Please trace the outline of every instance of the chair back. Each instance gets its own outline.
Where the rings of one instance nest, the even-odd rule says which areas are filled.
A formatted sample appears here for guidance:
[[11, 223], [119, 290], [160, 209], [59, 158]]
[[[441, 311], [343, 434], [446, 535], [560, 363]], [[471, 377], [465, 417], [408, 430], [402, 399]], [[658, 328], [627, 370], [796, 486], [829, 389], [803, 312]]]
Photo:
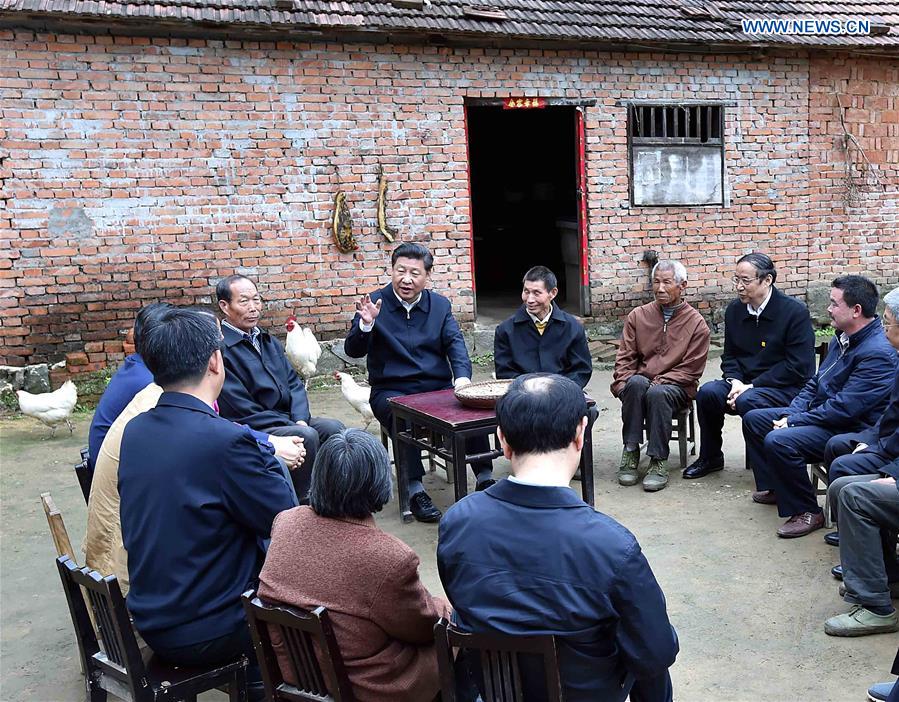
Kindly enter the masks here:
[[49, 492], [41, 493], [40, 498], [47, 520], [56, 551], [58, 556], [67, 556], [74, 559], [74, 552], [61, 514]]
[[[104, 688], [108, 689], [118, 696], [140, 702], [154, 699], [146, 668], [131, 626], [124, 598], [114, 575], [104, 577], [98, 572], [85, 568], [79, 569], [68, 557], [59, 557], [57, 563], [78, 640], [79, 651], [87, 674], [96, 681], [101, 675], [105, 679]], [[85, 591], [103, 644], [102, 650], [90, 624], [84, 598], [78, 586]]]
[[[252, 590], [241, 595], [254, 647], [260, 666], [266, 691], [266, 699], [275, 702], [356, 702], [325, 607], [320, 606], [308, 611], [293, 607], [263, 603]], [[272, 640], [279, 643], [295, 684], [286, 681], [280, 667]]]
[[550, 702], [564, 702], [558, 663], [558, 655], [555, 637], [551, 635], [535, 636], [511, 636], [495, 633], [465, 633], [456, 629], [443, 617], [435, 624], [435, 637], [441, 684], [441, 702], [456, 702], [456, 683], [455, 664], [452, 653], [453, 647], [479, 654], [483, 683], [481, 694], [483, 702], [524, 702], [526, 691], [522, 683], [519, 654], [529, 654], [541, 657], [546, 689], [546, 699]]
[[81, 461], [73, 466], [86, 504], [88, 503], [91, 488], [92, 478], [92, 474], [89, 467], [89, 447], [84, 447], [80, 450], [81, 456]]

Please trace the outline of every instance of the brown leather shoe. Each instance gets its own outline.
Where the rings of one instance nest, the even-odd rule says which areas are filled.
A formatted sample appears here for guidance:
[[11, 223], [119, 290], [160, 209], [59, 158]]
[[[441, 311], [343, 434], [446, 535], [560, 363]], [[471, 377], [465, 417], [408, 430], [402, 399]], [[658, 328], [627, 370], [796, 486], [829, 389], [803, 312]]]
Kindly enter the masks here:
[[752, 500], [758, 504], [773, 505], [777, 503], [775, 492], [772, 490], [761, 491], [753, 492], [752, 496]]
[[812, 513], [806, 512], [789, 518], [786, 523], [777, 530], [777, 536], [784, 538], [794, 538], [804, 536], [824, 526], [824, 517], [823, 513]]

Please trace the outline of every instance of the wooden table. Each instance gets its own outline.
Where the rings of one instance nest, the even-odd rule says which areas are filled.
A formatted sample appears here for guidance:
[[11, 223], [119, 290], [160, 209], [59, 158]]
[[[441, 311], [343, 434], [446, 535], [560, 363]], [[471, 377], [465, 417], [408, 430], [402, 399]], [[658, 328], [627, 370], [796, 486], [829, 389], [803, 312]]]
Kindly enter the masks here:
[[[452, 389], [395, 397], [390, 399], [393, 416], [392, 437], [399, 503], [402, 520], [407, 523], [414, 519], [409, 507], [408, 468], [402, 459], [401, 444], [406, 443], [439, 456], [446, 462], [450, 480], [454, 486], [454, 500], [458, 501], [467, 494], [466, 465], [481, 460], [492, 460], [502, 455], [496, 436], [497, 420], [495, 409], [474, 409], [465, 407], [458, 402]], [[594, 505], [592, 422], [587, 428], [580, 464], [583, 500], [590, 506]], [[477, 436], [493, 437], [495, 448], [483, 453], [466, 454], [466, 440]], [[588, 406], [595, 406], [595, 401], [588, 398]]]

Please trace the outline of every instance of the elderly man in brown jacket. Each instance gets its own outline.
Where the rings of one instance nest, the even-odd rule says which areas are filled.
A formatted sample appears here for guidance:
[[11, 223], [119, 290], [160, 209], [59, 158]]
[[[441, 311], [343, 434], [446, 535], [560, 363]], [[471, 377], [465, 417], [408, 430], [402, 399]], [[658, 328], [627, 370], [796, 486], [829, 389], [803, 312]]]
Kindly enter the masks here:
[[651, 492], [663, 489], [668, 483], [668, 445], [674, 413], [685, 407], [696, 395], [699, 381], [707, 361], [710, 331], [702, 316], [682, 298], [687, 285], [687, 271], [679, 261], [659, 261], [652, 270], [652, 286], [655, 300], [631, 311], [626, 320], [621, 344], [616, 358], [611, 393], [622, 401], [623, 437], [624, 447], [618, 473], [619, 484], [627, 486], [636, 484], [639, 479], [638, 468], [644, 423], [647, 431], [649, 468], [642, 482], [644, 490]]

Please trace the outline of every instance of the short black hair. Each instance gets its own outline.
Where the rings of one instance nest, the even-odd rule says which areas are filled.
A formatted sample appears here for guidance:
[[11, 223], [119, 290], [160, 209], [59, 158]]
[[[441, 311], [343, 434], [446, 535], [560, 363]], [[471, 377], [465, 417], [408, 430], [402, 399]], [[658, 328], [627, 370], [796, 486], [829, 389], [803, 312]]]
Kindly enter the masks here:
[[240, 280], [250, 280], [246, 276], [239, 274], [232, 274], [218, 281], [216, 288], [216, 296], [218, 301], [224, 301], [230, 303], [232, 295], [231, 290], [232, 284]]
[[208, 312], [171, 307], [154, 317], [143, 333], [142, 356], [147, 367], [153, 375], [155, 383], [164, 388], [185, 383], [199, 382], [205, 374], [210, 357], [221, 347], [221, 332], [215, 317]]
[[144, 306], [136, 316], [133, 327], [133, 342], [137, 353], [143, 355], [141, 350], [144, 333], [149, 324], [165, 310], [172, 307], [169, 303], [163, 302], [155, 302]]
[[849, 307], [860, 305], [862, 314], [866, 319], [875, 317], [879, 296], [878, 289], [872, 281], [860, 275], [846, 275], [835, 278], [830, 286], [843, 291], [844, 302]]
[[777, 274], [773, 261], [766, 255], [758, 252], [754, 252], [745, 255], [738, 259], [737, 266], [741, 263], [746, 262], [753, 266], [756, 272], [756, 276], [759, 280], [763, 280], [768, 275], [772, 275], [772, 283], [776, 282]]
[[394, 266], [400, 257], [420, 260], [422, 261], [426, 272], [430, 272], [433, 265], [433, 256], [427, 247], [421, 244], [409, 242], [404, 242], [394, 249], [391, 256], [391, 266]]
[[513, 452], [517, 455], [547, 453], [566, 448], [574, 440], [579, 423], [587, 414], [587, 404], [581, 387], [571, 380], [559, 375], [543, 373], [521, 375], [512, 382], [507, 392], [497, 403], [496, 410], [499, 426], [507, 443]]
[[380, 510], [391, 498], [392, 484], [389, 457], [382, 444], [372, 435], [360, 429], [345, 429], [331, 436], [319, 449], [312, 469], [311, 484], [308, 496], [310, 506], [321, 517], [363, 519]]
[[548, 268], [542, 265], [538, 265], [531, 268], [526, 272], [522, 280], [522, 285], [526, 282], [543, 282], [546, 290], [550, 291], [558, 287], [558, 283], [556, 275]]

